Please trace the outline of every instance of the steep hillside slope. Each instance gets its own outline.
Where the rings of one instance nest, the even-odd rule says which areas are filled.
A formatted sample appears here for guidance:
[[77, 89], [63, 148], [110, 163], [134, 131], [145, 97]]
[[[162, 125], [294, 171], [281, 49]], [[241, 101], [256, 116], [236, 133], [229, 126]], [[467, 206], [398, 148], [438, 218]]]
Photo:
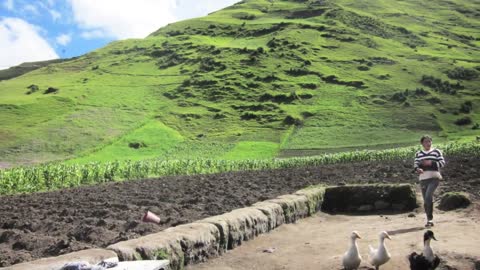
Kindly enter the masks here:
[[442, 140], [469, 139], [479, 134], [480, 110], [479, 72], [480, 68], [480, 3], [476, 1], [445, 1], [387, 0], [355, 1], [249, 0], [201, 18], [175, 23], [160, 29], [145, 39], [113, 42], [104, 48], [70, 61], [50, 65], [10, 80], [0, 81], [0, 152], [2, 164], [34, 163], [70, 158], [75, 158], [70, 162], [85, 162], [93, 160], [159, 158], [263, 158], [342, 149], [377, 148], [399, 145], [415, 144], [422, 133], [430, 133]]

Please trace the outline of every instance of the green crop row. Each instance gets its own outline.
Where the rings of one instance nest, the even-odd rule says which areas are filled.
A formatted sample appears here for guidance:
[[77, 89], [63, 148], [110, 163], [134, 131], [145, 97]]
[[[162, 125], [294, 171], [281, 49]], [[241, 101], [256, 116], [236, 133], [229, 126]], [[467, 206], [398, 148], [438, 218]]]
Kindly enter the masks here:
[[[207, 174], [233, 171], [256, 170], [287, 168], [295, 168], [327, 164], [356, 162], [363, 161], [376, 161], [406, 159], [412, 159], [418, 148], [413, 147], [385, 150], [376, 151], [370, 150], [347, 152], [308, 157], [300, 157], [281, 159], [247, 160], [218, 160], [206, 159], [184, 160], [159, 160], [155, 159], [140, 161], [119, 161], [102, 163], [72, 164], [53, 163], [32, 167], [22, 167], [0, 170], [0, 195], [48, 191], [76, 187], [84, 185], [92, 185], [116, 181], [132, 180], [171, 175], [184, 175]], [[438, 146], [447, 155], [458, 155], [463, 154], [472, 156], [480, 156], [480, 144], [473, 142], [469, 143], [451, 143]]]

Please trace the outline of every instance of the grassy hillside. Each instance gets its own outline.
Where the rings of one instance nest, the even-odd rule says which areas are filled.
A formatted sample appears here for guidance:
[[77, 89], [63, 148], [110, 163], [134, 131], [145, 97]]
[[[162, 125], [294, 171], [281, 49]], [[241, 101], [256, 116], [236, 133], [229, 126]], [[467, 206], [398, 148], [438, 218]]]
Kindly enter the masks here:
[[146, 38], [119, 41], [86, 55], [60, 63], [55, 63], [0, 83], [0, 164], [38, 163], [53, 160], [71, 159], [72, 163], [96, 160], [160, 158], [213, 158], [236, 159], [299, 155], [348, 149], [381, 148], [416, 144], [420, 134], [429, 133], [435, 136], [436, 141], [469, 140], [480, 134], [480, 95], [478, 75], [480, 71], [480, 3], [476, 1], [449, 1], [385, 0], [355, 1], [249, 0], [201, 18], [175, 23], [160, 29]]
[[32, 62], [26, 62], [16, 66], [6, 69], [0, 70], [0, 81], [2, 80], [6, 80], [17, 77], [34, 70], [50, 65], [50, 64], [59, 63], [71, 60], [72, 59], [55, 59], [53, 60], [42, 61]]

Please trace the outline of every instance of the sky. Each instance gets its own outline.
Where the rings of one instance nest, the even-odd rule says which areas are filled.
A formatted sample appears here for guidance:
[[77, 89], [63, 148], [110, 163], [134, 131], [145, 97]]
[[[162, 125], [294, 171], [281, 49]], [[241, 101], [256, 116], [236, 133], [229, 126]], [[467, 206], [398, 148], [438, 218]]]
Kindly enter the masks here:
[[21, 63], [78, 56], [104, 46], [111, 41], [132, 38], [144, 38], [161, 27], [170, 23], [190, 18], [199, 17], [239, 2], [239, 0], [0, 0], [0, 69], [4, 69]]

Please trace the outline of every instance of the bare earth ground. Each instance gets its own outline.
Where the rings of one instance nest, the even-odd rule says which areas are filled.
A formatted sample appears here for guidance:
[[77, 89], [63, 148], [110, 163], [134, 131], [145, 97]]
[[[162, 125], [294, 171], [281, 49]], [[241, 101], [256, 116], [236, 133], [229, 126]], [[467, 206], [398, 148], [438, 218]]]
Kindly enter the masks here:
[[11, 164], [6, 162], [0, 162], [0, 169], [7, 168], [9, 168]]
[[[230, 211], [234, 209], [248, 206], [256, 202], [294, 192], [309, 185], [322, 183], [330, 185], [341, 183], [417, 183], [416, 177], [412, 172], [412, 160], [383, 162], [365, 162], [319, 166], [307, 168], [242, 172], [237, 172], [208, 175], [165, 177], [157, 179], [115, 183], [38, 194], [9, 196], [0, 196], [0, 267], [45, 257], [54, 256], [92, 247], [104, 247], [117, 242], [160, 231], [166, 228]], [[446, 191], [464, 191], [470, 193], [477, 201], [480, 197], [480, 158], [474, 157], [447, 157], [447, 166], [443, 172], [445, 179], [436, 194], [441, 194]], [[140, 223], [140, 218], [147, 209], [162, 217], [162, 225]]]
[[[283, 225], [275, 230], [250, 241], [220, 257], [198, 265], [187, 266], [187, 270], [277, 270], [281, 269], [298, 270], [341, 270], [341, 259], [349, 244], [349, 237], [352, 230], [358, 230], [363, 238], [357, 241], [363, 259], [360, 269], [367, 269], [371, 267], [368, 263], [368, 245], [378, 246], [378, 233], [384, 230], [389, 231], [392, 241], [386, 240], [386, 245], [392, 256], [391, 260], [379, 269], [384, 270], [410, 269], [407, 257], [412, 251], [421, 252], [423, 246], [424, 220], [424, 214], [420, 213], [413, 217], [408, 217], [408, 214], [387, 215], [381, 216], [377, 215], [361, 216], [333, 215], [319, 213], [314, 216], [300, 221], [296, 224]], [[436, 224], [432, 229], [438, 241], [432, 241], [432, 247], [442, 261], [439, 269], [473, 270], [475, 261], [480, 261], [480, 239], [478, 235], [480, 231], [480, 205], [476, 204], [465, 210], [453, 212], [441, 212], [435, 216]], [[275, 248], [273, 253], [264, 252], [264, 250]]]

